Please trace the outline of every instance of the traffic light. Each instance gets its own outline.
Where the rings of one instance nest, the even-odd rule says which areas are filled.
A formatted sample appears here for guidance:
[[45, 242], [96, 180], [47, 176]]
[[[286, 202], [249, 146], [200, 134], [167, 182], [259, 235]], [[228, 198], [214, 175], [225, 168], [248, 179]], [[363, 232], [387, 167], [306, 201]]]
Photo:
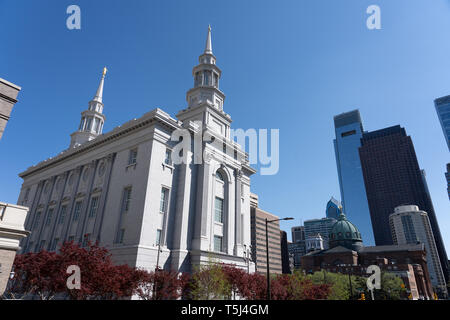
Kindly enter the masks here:
[[365, 294], [363, 293], [361, 293], [361, 297], [360, 300], [365, 300]]

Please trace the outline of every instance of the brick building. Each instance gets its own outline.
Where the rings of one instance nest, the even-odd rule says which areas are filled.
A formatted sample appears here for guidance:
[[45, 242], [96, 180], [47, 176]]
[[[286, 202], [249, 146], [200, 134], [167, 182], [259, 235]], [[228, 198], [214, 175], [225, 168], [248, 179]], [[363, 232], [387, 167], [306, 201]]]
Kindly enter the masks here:
[[[267, 274], [266, 226], [265, 219], [272, 220], [278, 219], [279, 217], [263, 210], [258, 207], [258, 196], [251, 193], [250, 197], [251, 229], [252, 258], [256, 266], [256, 272], [263, 274]], [[279, 220], [268, 224], [268, 237], [269, 249], [270, 273], [281, 274], [282, 272], [281, 241]]]

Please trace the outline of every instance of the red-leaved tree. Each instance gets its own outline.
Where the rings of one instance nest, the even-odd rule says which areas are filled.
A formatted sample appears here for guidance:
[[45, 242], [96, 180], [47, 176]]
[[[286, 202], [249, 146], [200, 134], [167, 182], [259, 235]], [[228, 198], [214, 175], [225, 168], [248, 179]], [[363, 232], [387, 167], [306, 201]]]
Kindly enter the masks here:
[[[146, 276], [146, 272], [124, 265], [117, 266], [112, 263], [111, 256], [106, 249], [90, 242], [85, 248], [71, 242], [65, 242], [57, 253], [51, 253], [44, 250], [40, 252], [17, 255], [14, 264], [14, 275], [10, 287], [10, 292], [15, 295], [34, 295], [42, 299], [52, 299], [58, 294], [77, 300], [94, 299], [119, 299], [134, 296], [142, 280]], [[80, 267], [80, 289], [68, 289], [67, 280], [71, 274], [67, 274], [67, 268], [72, 265]]]

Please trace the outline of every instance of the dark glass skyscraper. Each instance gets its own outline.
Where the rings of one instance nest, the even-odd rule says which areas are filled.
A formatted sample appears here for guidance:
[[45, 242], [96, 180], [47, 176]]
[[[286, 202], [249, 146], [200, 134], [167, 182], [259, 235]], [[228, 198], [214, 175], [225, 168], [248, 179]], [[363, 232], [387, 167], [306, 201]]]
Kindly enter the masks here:
[[376, 245], [389, 245], [393, 244], [389, 223], [389, 216], [396, 207], [403, 205], [415, 205], [428, 213], [440, 259], [445, 276], [448, 277], [448, 260], [429, 192], [425, 180], [424, 172], [420, 169], [411, 137], [407, 135], [405, 129], [398, 126], [394, 126], [385, 129], [363, 134], [359, 151], [373, 228]]
[[340, 188], [343, 211], [346, 215], [357, 227], [361, 232], [365, 245], [373, 245], [374, 241], [369, 209], [367, 201], [364, 182], [358, 150], [361, 145], [361, 140], [363, 132], [363, 126], [359, 110], [354, 110], [334, 117], [335, 131], [336, 137], [334, 141], [336, 159]]

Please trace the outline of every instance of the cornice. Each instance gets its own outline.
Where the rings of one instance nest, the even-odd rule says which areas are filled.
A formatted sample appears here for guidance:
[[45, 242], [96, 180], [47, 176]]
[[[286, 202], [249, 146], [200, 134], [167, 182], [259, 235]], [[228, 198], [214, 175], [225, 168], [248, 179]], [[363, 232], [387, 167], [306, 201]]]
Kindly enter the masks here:
[[43, 161], [19, 174], [22, 179], [30, 175], [78, 155], [86, 153], [95, 148], [119, 139], [124, 136], [148, 126], [156, 122], [157, 122], [171, 129], [181, 128], [181, 122], [171, 118], [169, 114], [158, 108], [145, 114], [140, 118], [131, 120], [115, 128], [109, 132], [101, 135], [96, 138], [77, 147], [65, 150], [55, 157]]

